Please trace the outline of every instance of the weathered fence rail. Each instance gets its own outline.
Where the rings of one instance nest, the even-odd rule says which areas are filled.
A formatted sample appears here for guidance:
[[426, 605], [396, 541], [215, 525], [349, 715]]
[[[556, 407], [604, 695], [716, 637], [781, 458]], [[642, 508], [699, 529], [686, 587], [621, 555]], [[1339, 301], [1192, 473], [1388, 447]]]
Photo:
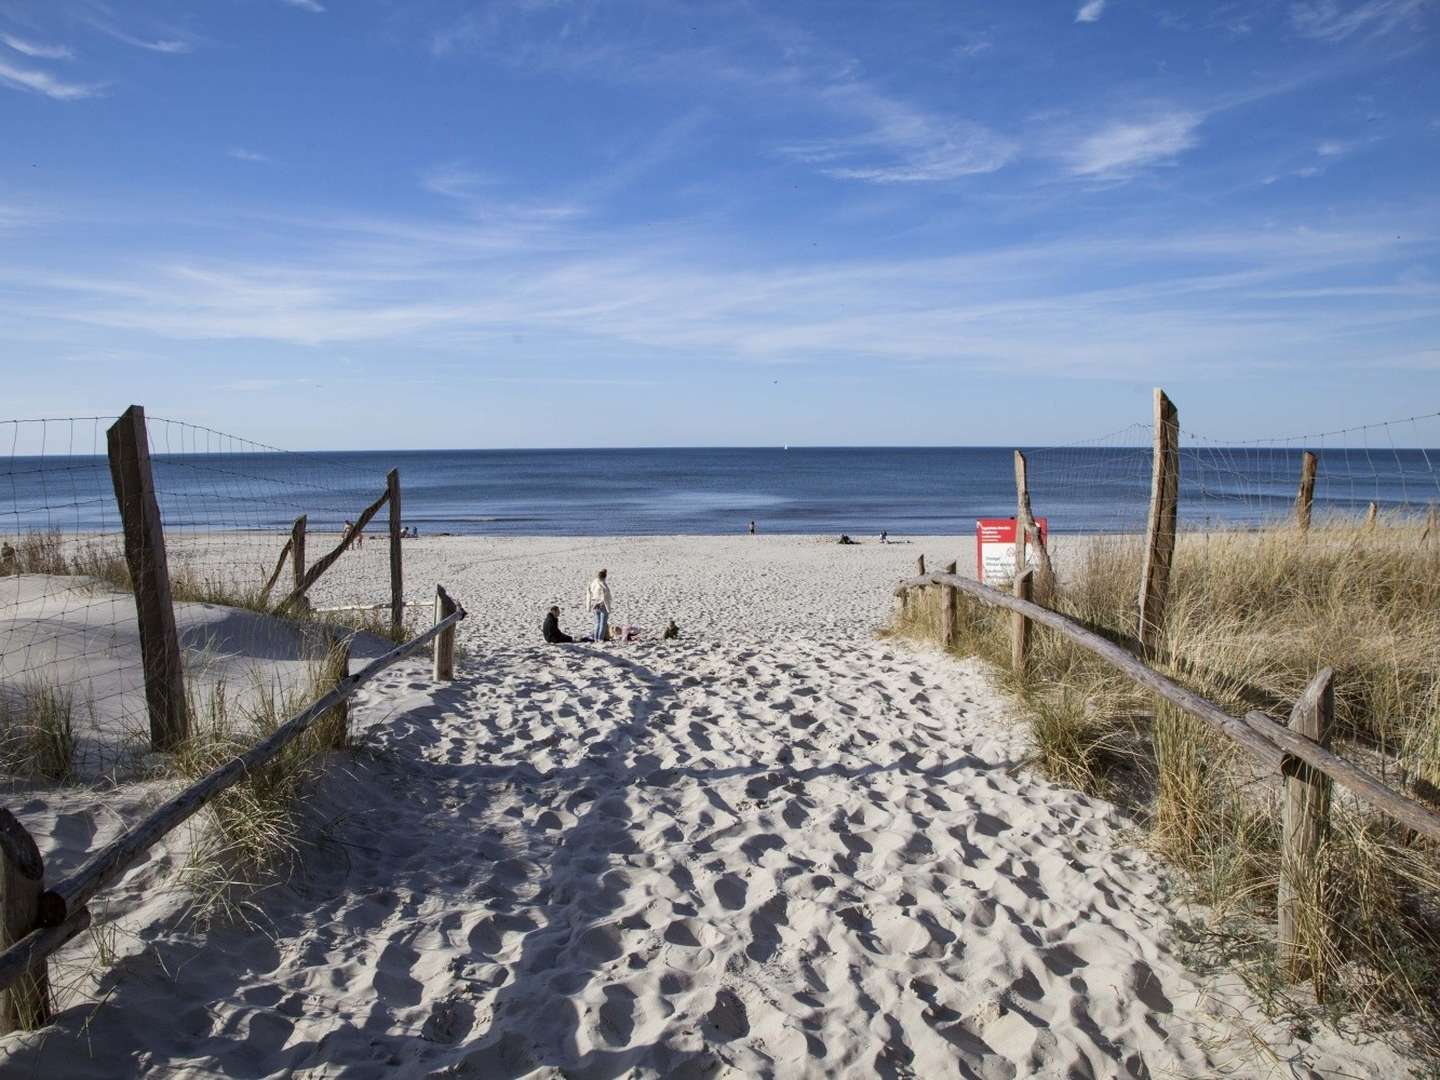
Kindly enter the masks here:
[[0, 1027], [34, 1029], [48, 1022], [50, 1012], [44, 960], [89, 924], [88, 901], [132, 867], [159, 840], [203, 808], [217, 794], [246, 779], [387, 668], [435, 642], [434, 670], [436, 679], [453, 678], [454, 627], [467, 613], [440, 588], [445, 613], [431, 628], [339, 680], [336, 686], [289, 720], [268, 737], [176, 794], [144, 819], [98, 851], [67, 877], [43, 888], [43, 863], [28, 833], [8, 811], [0, 808], [0, 913], [4, 926], [4, 952], [0, 952]]

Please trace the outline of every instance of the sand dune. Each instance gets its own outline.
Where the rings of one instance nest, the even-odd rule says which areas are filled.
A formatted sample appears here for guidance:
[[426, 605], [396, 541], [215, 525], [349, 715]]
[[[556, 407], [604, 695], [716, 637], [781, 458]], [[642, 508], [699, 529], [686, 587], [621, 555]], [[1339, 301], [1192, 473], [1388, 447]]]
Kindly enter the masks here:
[[256, 1076], [1014, 1076], [1398, 1075], [1401, 1067], [1380, 1048], [1297, 1042], [1241, 992], [1204, 985], [1181, 967], [1170, 943], [1171, 904], [1160, 868], [1125, 841], [1124, 822], [1109, 805], [1041, 781], [1023, 769], [1024, 736], [979, 669], [922, 649], [870, 639], [785, 642], [687, 641], [620, 648], [503, 646], [471, 658], [456, 683], [435, 688], [418, 662], [397, 667], [355, 707], [360, 749], [337, 762], [309, 807], [318, 824], [305, 875], [264, 895], [265, 932], [195, 931], [165, 920], [93, 989], [102, 1007], [72, 1006], [49, 1033], [10, 1038], [2, 1068], [13, 1075], [107, 1077], [138, 1072]]

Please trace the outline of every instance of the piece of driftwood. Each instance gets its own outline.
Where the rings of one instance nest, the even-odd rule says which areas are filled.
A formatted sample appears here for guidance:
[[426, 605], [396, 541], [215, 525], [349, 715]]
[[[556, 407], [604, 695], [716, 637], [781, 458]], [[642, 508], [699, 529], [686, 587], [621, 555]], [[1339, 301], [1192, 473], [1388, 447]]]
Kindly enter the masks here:
[[1016, 574], [1022, 573], [1029, 565], [1027, 549], [1033, 547], [1039, 573], [1034, 589], [1042, 599], [1050, 597], [1054, 593], [1055, 573], [1046, 540], [1034, 516], [1028, 484], [1028, 463], [1023, 452], [1016, 450], [1014, 463], [1017, 495]]
[[[455, 629], [453, 625], [435, 637], [433, 649], [433, 678], [437, 681], [452, 681], [454, 676]], [[436, 584], [435, 617], [437, 624], [448, 618], [456, 610], [456, 604], [441, 585]]]
[[1314, 494], [1318, 465], [1318, 458], [1312, 451], [1305, 451], [1302, 457], [1301, 476], [1296, 501], [1296, 524], [1301, 531], [1307, 531], [1311, 525]]
[[284, 747], [311, 727], [317, 719], [395, 662], [424, 648], [439, 634], [465, 617], [464, 609], [460, 607], [443, 622], [381, 656], [353, 674], [243, 754], [237, 756], [166, 801], [148, 817], [97, 852], [69, 876], [44, 891], [40, 897], [40, 922], [47, 926], [56, 926], [137, 861], [156, 841], [202, 808], [209, 800], [273, 759]]
[[391, 469], [387, 475], [387, 491], [389, 506], [391, 613], [392, 632], [398, 636], [403, 624], [403, 599], [401, 494], [400, 479], [398, 469]]
[[[1282, 849], [1278, 895], [1278, 938], [1282, 965], [1294, 979], [1311, 975], [1309, 959], [1324, 952], [1323, 943], [1312, 940], [1317, 933], [1323, 933], [1324, 918], [1306, 918], [1306, 908], [1322, 904], [1324, 894], [1320, 856], [1328, 824], [1332, 780], [1323, 771], [1294, 757], [1287, 757], [1282, 767], [1285, 776], [1282, 815]], [[1333, 716], [1332, 670], [1326, 667], [1309, 685], [1292, 709], [1289, 728], [1295, 735], [1328, 750]]]
[[171, 750], [186, 738], [188, 731], [179, 639], [175, 623], [163, 525], [154, 489], [144, 408], [132, 404], [107, 431], [107, 450], [112, 482], [123, 527], [125, 557], [134, 589], [152, 750]]
[[1188, 713], [1230, 736], [1268, 768], [1279, 773], [1287, 754], [1309, 763], [1370, 804], [1416, 832], [1440, 842], [1440, 815], [1390, 788], [1352, 764], [1256, 711], [1238, 718], [1145, 665], [1126, 650], [1062, 614], [962, 577], [936, 574], [902, 581], [896, 588], [897, 596], [910, 589], [949, 583], [984, 602], [1027, 614], [1031, 619], [1056, 630], [1111, 663], [1125, 675]]
[[[44, 866], [40, 852], [29, 832], [8, 810], [0, 807], [0, 948], [10, 949], [38, 927], [38, 902], [43, 886]], [[50, 998], [47, 968], [44, 958], [40, 957], [20, 968], [13, 983], [0, 994], [0, 1034], [43, 1027], [50, 1018]]]
[[365, 509], [350, 528], [345, 532], [337, 546], [306, 570], [302, 581], [276, 608], [277, 613], [284, 611], [299, 601], [312, 586], [349, 547], [368, 523], [388, 501], [390, 494], [387, 486], [387, 491]]
[[1177, 409], [1160, 387], [1154, 390], [1154, 433], [1151, 492], [1139, 591], [1137, 635], [1144, 655], [1154, 655], [1163, 630], [1176, 537], [1179, 481], [1179, 433]]

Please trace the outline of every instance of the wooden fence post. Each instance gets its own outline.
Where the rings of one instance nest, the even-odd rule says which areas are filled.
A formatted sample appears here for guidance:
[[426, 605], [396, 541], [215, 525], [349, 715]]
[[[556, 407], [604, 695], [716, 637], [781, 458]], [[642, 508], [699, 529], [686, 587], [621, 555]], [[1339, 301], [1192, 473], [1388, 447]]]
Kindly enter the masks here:
[[1318, 460], [1313, 452], [1305, 451], [1302, 458], [1301, 477], [1296, 502], [1296, 523], [1301, 532], [1309, 530], [1311, 523], [1314, 491], [1316, 479]]
[[[433, 678], [437, 681], [449, 681], [454, 679], [454, 653], [455, 631], [452, 625], [435, 637], [433, 648]], [[434, 617], [437, 624], [456, 611], [456, 604], [448, 595], [442, 586], [437, 584]]]
[[[956, 644], [956, 632], [958, 597], [958, 590], [952, 585], [943, 586], [941, 616], [941, 642], [944, 649], [953, 649]], [[958, 563], [953, 561], [943, 566], [944, 573], [953, 575], [957, 573]]]
[[135, 594], [152, 750], [170, 750], [188, 735], [179, 641], [175, 625], [163, 527], [153, 484], [144, 409], [134, 404], [107, 431], [107, 450], [113, 485], [123, 525], [125, 555]]
[[924, 576], [926, 572], [925, 565], [925, 559], [923, 553], [916, 558], [917, 576]]
[[[1012, 670], [1018, 675], [1023, 674], [1028, 664], [1031, 638], [1031, 622], [1025, 615], [1017, 611], [1011, 613], [1011, 652]], [[1014, 595], [1019, 599], [1030, 602], [1033, 598], [1034, 571], [1027, 568], [1016, 576], [1013, 583]]]
[[1151, 496], [1139, 595], [1138, 636], [1144, 655], [1153, 655], [1163, 629], [1171, 568], [1176, 538], [1179, 474], [1179, 433], [1177, 409], [1159, 387], [1154, 392], [1154, 440]]
[[297, 590], [301, 589], [305, 574], [305, 547], [307, 520], [307, 515], [302, 514], [295, 521], [292, 527], [290, 551], [292, 571], [293, 589]]
[[[1284, 789], [1282, 817], [1282, 851], [1278, 897], [1278, 933], [1281, 964], [1294, 977], [1313, 976], [1318, 993], [1322, 984], [1328, 914], [1323, 907], [1324, 872], [1321, 851], [1327, 829], [1332, 782], [1325, 773], [1288, 755], [1283, 761]], [[1315, 677], [1292, 709], [1289, 726], [1292, 731], [1328, 749], [1333, 716], [1333, 672], [1327, 667]]]
[[398, 469], [391, 469], [387, 475], [387, 489], [389, 510], [391, 601], [391, 623], [392, 633], [398, 640], [403, 627], [403, 588], [401, 534], [401, 489]]
[[[39, 898], [43, 884], [43, 860], [33, 839], [23, 825], [7, 810], [0, 807], [0, 950], [7, 949], [38, 927]], [[0, 1034], [43, 1027], [50, 1020], [50, 1001], [47, 962], [42, 956], [0, 996]]]

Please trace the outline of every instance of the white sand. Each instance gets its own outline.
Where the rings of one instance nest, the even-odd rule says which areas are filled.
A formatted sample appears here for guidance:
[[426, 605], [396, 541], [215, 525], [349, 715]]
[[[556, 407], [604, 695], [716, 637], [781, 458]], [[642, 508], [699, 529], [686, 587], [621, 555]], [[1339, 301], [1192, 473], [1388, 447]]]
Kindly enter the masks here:
[[[273, 1076], [1017, 1076], [1402, 1075], [1404, 1066], [1383, 1046], [1350, 1046], [1327, 1034], [1299, 1043], [1238, 988], [1202, 983], [1176, 960], [1164, 871], [1129, 843], [1124, 821], [1110, 805], [1042, 781], [1024, 769], [1025, 731], [978, 666], [868, 635], [888, 614], [890, 589], [918, 555], [965, 560], [963, 541], [846, 549], [795, 537], [594, 541], [421, 539], [405, 549], [412, 581], [441, 580], [473, 613], [460, 637], [473, 649], [454, 684], [434, 687], [422, 662], [405, 662], [361, 695], [352, 715], [361, 747], [337, 760], [309, 805], [318, 839], [300, 876], [260, 897], [266, 929], [193, 931], [168, 914], [143, 928], [120, 965], [80, 983], [99, 1008], [72, 1001], [49, 1032], [7, 1038], [0, 1071], [27, 1076], [108, 1077], [131, 1074]], [[619, 618], [656, 626], [672, 615], [688, 633], [680, 642], [550, 648], [532, 643], [550, 597], [577, 598], [596, 564], [611, 568]], [[143, 866], [123, 886], [162, 891], [170, 870]], [[348, 595], [337, 578], [333, 602], [376, 598]], [[84, 942], [65, 961], [83, 963]]]

